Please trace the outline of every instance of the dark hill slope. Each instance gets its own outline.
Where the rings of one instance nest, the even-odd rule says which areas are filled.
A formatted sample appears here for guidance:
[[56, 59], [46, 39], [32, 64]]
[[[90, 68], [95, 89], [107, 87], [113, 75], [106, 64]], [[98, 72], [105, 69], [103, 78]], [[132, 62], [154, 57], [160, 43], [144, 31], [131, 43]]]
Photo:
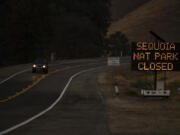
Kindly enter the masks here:
[[143, 5], [127, 15], [123, 18], [113, 23], [112, 24], [109, 29], [109, 34], [111, 34], [117, 31], [120, 31], [126, 34], [131, 41], [145, 40], [149, 40], [150, 39], [149, 32], [147, 32], [151, 30], [157, 33], [166, 40], [169, 41], [173, 41], [180, 42], [180, 0], [153, 0]]

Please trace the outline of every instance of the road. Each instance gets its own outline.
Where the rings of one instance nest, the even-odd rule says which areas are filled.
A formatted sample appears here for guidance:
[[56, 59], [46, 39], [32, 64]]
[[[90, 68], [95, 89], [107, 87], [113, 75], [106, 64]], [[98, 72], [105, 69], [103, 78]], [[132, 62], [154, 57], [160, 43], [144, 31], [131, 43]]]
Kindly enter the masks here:
[[[0, 87], [1, 94], [0, 95], [0, 135], [4, 134], [8, 134], [19, 135], [19, 134], [26, 135], [36, 134], [41, 135], [50, 134], [54, 135], [59, 134], [84, 134], [86, 131], [86, 134], [99, 134], [100, 130], [92, 129], [93, 128], [98, 128], [96, 124], [98, 119], [100, 123], [99, 125], [101, 130], [103, 128], [107, 125], [103, 125], [104, 121], [103, 111], [103, 104], [100, 97], [97, 93], [94, 96], [96, 100], [92, 100], [89, 105], [87, 102], [80, 104], [85, 108], [78, 113], [74, 106], [76, 101], [78, 97], [76, 97], [77, 93], [72, 96], [73, 92], [69, 94], [69, 99], [68, 96], [69, 86], [72, 82], [73, 77], [75, 78], [79, 74], [87, 71], [94, 72], [89, 70], [94, 68], [101, 67], [105, 65], [105, 60], [99, 59], [98, 60], [78, 62], [74, 62], [67, 64], [58, 64], [51, 67], [49, 73], [45, 75], [41, 73], [32, 74], [29, 70], [23, 73], [17, 75], [1, 84]], [[72, 114], [76, 115], [76, 120], [74, 120], [69, 123], [65, 120], [65, 116], [69, 118]], [[76, 86], [85, 80], [85, 79], [80, 78], [75, 86]], [[89, 86], [87, 85], [80, 89], [86, 90]], [[76, 127], [78, 123], [80, 123], [79, 128], [74, 128]], [[89, 117], [93, 120], [88, 122]], [[87, 118], [84, 122], [83, 116]], [[89, 90], [90, 94], [94, 92]], [[80, 115], [83, 111], [86, 115], [84, 114]], [[72, 126], [68, 127], [71, 122]], [[77, 87], [73, 87], [70, 89], [74, 89]], [[65, 93], [66, 97], [63, 97]], [[80, 106], [79, 109], [83, 109]], [[62, 127], [63, 124], [66, 127]], [[92, 97], [89, 99], [93, 99], [93, 96]], [[98, 132], [93, 132], [93, 130], [96, 131]], [[94, 85], [92, 83], [92, 88]], [[70, 116], [68, 114], [72, 113]], [[90, 82], [91, 78], [88, 82]], [[95, 127], [91, 126], [94, 125]], [[83, 83], [86, 84], [86, 82]]]

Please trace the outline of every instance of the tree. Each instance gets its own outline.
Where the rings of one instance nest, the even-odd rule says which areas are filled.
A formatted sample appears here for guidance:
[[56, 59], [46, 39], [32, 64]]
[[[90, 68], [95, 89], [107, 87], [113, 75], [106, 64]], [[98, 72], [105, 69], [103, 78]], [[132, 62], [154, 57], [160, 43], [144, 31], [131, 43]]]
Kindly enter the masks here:
[[109, 36], [106, 40], [106, 50], [108, 50], [111, 55], [115, 56], [119, 56], [123, 55], [121, 56], [129, 55], [130, 51], [130, 45], [128, 39], [125, 35], [120, 32], [117, 32]]
[[54, 22], [53, 46], [54, 44], [55, 48], [54, 50], [55, 50], [60, 57], [76, 58], [83, 57], [96, 57], [102, 55], [103, 49], [103, 45], [108, 26], [109, 26], [110, 22], [110, 18], [109, 7], [110, 5], [108, 0], [99, 0], [95, 1], [89, 0], [83, 1], [85, 0], [75, 0], [77, 1], [71, 0], [60, 0], [55, 4], [53, 4], [55, 8], [57, 13], [55, 18], [53, 18]]
[[90, 0], [13, 0], [4, 2], [0, 6], [1, 21], [0, 24], [1, 31], [0, 32], [0, 43], [6, 43], [2, 48], [0, 46], [0, 56], [5, 58], [0, 58], [2, 63], [12, 64], [19, 63], [25, 63], [30, 62], [37, 57], [42, 56], [49, 56], [51, 52], [56, 52], [57, 56], [64, 58], [75, 58], [92, 57], [101, 56], [103, 48], [103, 43], [106, 35], [107, 29], [110, 23], [110, 15], [109, 10], [110, 4], [109, 0], [98, 0], [94, 1]]

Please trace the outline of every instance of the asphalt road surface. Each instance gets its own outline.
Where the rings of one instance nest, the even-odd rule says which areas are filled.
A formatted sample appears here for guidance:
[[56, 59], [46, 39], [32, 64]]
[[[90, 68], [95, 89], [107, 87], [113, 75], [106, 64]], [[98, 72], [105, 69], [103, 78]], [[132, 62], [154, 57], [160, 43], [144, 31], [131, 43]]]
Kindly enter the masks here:
[[[105, 132], [106, 124], [102, 124], [107, 122], [105, 122], [103, 110], [103, 104], [100, 98], [96, 94], [89, 99], [94, 99], [91, 104], [86, 102], [80, 105], [79, 108], [84, 107], [84, 110], [78, 110], [74, 108], [74, 102], [76, 102], [78, 98], [77, 94], [71, 95], [73, 92], [70, 95], [69, 85], [71, 85], [73, 77], [78, 77], [78, 74], [88, 71], [91, 72], [90, 69], [101, 67], [105, 65], [105, 60], [101, 59], [96, 60], [79, 62], [74, 62], [67, 64], [62, 64], [51, 66], [50, 65], [49, 72], [46, 76], [42, 73], [31, 73], [31, 69], [23, 73], [19, 74], [12, 78], [0, 84], [0, 135], [6, 134], [19, 135], [31, 135], [31, 134], [35, 135], [48, 134], [55, 135], [64, 134], [68, 135], [79, 134], [77, 135], [91, 134], [91, 135], [100, 133], [96, 128], [101, 129], [101, 132]], [[79, 82], [73, 85], [78, 87], [78, 83], [82, 82], [86, 79], [79, 78]], [[79, 89], [88, 90], [89, 86], [87, 85]], [[96, 125], [98, 120], [101, 121], [99, 125]], [[75, 119], [73, 119], [73, 115], [76, 115]], [[94, 91], [89, 90], [90, 94]], [[73, 121], [72, 122], [70, 116], [72, 116]], [[86, 120], [83, 119], [83, 116], [86, 117]], [[102, 134], [108, 134], [108, 130], [107, 132]], [[89, 82], [93, 79], [91, 78], [88, 82]], [[77, 126], [79, 122], [81, 125]], [[71, 122], [71, 126], [67, 126], [70, 124]], [[92, 101], [90, 100], [84, 100], [87, 101]], [[69, 116], [68, 113], [72, 114]], [[94, 85], [92, 83], [92, 88]], [[72, 89], [76, 87], [72, 87]]]

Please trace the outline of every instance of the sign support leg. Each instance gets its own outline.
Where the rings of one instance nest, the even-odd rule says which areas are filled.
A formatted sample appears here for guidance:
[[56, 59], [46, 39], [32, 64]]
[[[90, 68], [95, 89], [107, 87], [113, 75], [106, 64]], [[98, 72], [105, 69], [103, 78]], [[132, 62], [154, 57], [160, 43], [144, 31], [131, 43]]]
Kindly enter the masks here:
[[154, 90], [156, 90], [157, 86], [157, 71], [153, 72], [155, 73], [154, 76]]
[[168, 86], [166, 86], [167, 84], [166, 85], [167, 81], [166, 83], [167, 78], [166, 71], [164, 73], [164, 88], [166, 91], [166, 87]]

